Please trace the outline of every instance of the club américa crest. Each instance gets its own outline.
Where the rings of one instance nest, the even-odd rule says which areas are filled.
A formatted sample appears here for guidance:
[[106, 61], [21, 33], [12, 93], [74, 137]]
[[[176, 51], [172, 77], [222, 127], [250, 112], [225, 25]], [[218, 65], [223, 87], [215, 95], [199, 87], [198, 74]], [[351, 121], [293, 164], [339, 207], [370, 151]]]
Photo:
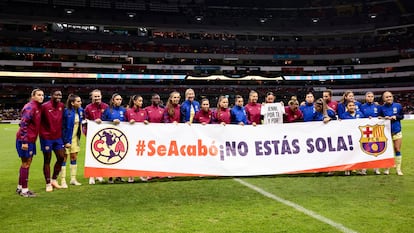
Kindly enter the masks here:
[[126, 156], [128, 149], [128, 141], [126, 136], [123, 132], [118, 129], [112, 128], [106, 128], [99, 131], [92, 137], [91, 150], [92, 154], [95, 159], [101, 163], [106, 164], [115, 164], [121, 161]]
[[387, 139], [384, 132], [385, 126], [383, 125], [365, 125], [363, 126], [359, 126], [359, 129], [361, 133], [360, 144], [362, 151], [368, 154], [376, 157], [380, 155], [386, 151], [387, 145]]

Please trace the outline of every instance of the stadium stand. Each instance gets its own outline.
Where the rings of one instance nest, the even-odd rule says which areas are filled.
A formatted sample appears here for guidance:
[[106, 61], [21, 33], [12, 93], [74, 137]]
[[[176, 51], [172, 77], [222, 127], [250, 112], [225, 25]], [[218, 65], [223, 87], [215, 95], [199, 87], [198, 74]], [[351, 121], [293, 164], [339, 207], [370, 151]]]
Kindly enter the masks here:
[[[0, 3], [0, 78], [2, 82], [0, 109], [17, 109], [26, 101], [26, 94], [35, 86], [45, 89], [47, 93], [56, 87], [68, 94], [74, 92], [86, 99], [90, 90], [100, 88], [106, 97], [115, 92], [121, 92], [126, 97], [138, 93], [143, 95], [147, 105], [152, 92], [158, 92], [164, 100], [173, 89], [182, 92], [188, 87], [193, 87], [198, 95], [210, 98], [214, 107], [218, 92], [233, 97], [235, 93], [245, 95], [253, 88], [262, 96], [269, 90], [275, 91], [278, 100], [288, 100], [291, 95], [298, 95], [300, 100], [306, 91], [312, 90], [320, 94], [324, 88], [334, 89], [337, 99], [345, 89], [354, 89], [357, 95], [362, 95], [365, 90], [374, 89], [379, 96], [383, 87], [392, 90], [409, 113], [413, 111], [413, 97], [411, 93], [414, 88], [414, 36], [413, 2], [408, 0], [392, 1], [336, 1], [332, 0], [270, 1], [258, 0], [254, 1], [178, 0], [108, 0], [104, 1], [66, 0], [33, 1], [29, 0], [8, 0]], [[60, 78], [55, 73], [72, 74], [113, 74], [112, 78], [86, 79], [78, 75]], [[137, 79], [119, 78], [117, 74], [161, 75], [154, 79]], [[33, 78], [17, 76], [15, 72], [46, 72], [45, 76]], [[346, 75], [358, 75], [358, 79], [335, 79]], [[172, 75], [183, 75], [183, 79], [163, 79]], [[322, 75], [331, 75], [326, 80]], [[253, 78], [244, 81], [245, 76]]]

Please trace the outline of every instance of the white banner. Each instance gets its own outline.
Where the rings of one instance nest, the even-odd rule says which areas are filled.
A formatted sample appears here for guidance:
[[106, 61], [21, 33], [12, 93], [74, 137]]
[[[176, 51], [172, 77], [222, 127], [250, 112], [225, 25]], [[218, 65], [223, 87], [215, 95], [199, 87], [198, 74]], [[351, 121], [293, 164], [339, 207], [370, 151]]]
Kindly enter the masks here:
[[263, 124], [283, 124], [283, 115], [285, 112], [284, 106], [280, 103], [267, 103], [261, 106], [261, 115], [263, 115]]
[[147, 125], [140, 123], [131, 124], [123, 122], [116, 126], [111, 123], [105, 122], [98, 124], [89, 120], [86, 145], [85, 177], [148, 176], [248, 176], [331, 171], [389, 167], [394, 165], [394, 159], [392, 141], [390, 133], [390, 121], [373, 118], [352, 120], [332, 121], [327, 124], [316, 122], [264, 125], [253, 126], [249, 125], [243, 126], [238, 125], [164, 124], [151, 123]]

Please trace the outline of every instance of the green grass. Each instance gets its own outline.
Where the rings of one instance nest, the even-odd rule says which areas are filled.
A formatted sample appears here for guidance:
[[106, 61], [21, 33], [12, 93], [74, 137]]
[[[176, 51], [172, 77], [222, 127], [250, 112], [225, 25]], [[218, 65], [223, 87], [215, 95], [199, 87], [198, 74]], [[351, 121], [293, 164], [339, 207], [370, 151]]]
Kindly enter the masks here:
[[[99, 184], [92, 186], [87, 184], [87, 180], [78, 175], [79, 179], [84, 185], [48, 193], [44, 191], [45, 185], [41, 169], [43, 160], [41, 151], [34, 159], [30, 172], [29, 187], [39, 195], [35, 198], [23, 198], [15, 194], [18, 170], [20, 163], [14, 148], [16, 125], [0, 125], [0, 155], [2, 159], [0, 166], [0, 232], [215, 232], [341, 232], [332, 226], [325, 224], [294, 209], [264, 196], [244, 186], [230, 178], [182, 178], [155, 180], [147, 183], [125, 184]], [[403, 121], [403, 128], [403, 177], [397, 177], [393, 169], [391, 175], [374, 176], [371, 170], [368, 176], [339, 176], [328, 177], [318, 174], [271, 176], [243, 178], [241, 179], [279, 197], [302, 206], [357, 232], [390, 233], [399, 233], [412, 232], [414, 215], [414, 160], [412, 152], [414, 148], [414, 121]], [[79, 172], [83, 171], [84, 151], [79, 156]]]

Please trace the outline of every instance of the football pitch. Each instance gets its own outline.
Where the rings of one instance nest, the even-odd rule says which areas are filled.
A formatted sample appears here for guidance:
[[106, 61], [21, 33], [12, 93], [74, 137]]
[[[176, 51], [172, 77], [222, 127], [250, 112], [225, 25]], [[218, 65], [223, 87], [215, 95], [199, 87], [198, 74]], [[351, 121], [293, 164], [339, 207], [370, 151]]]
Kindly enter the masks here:
[[[370, 170], [367, 176], [344, 176], [339, 171], [334, 177], [323, 174], [287, 175], [248, 177], [220, 177], [216, 178], [198, 177], [183, 177], [154, 179], [147, 182], [89, 185], [87, 179], [83, 177], [84, 149], [80, 152], [78, 162], [78, 180], [84, 185], [80, 186], [70, 186], [65, 190], [56, 190], [50, 193], [45, 193], [45, 184], [42, 171], [43, 158], [39, 145], [30, 170], [29, 188], [37, 193], [37, 198], [23, 198], [15, 194], [20, 162], [15, 150], [15, 136], [18, 125], [0, 124], [0, 155], [2, 159], [0, 166], [0, 232], [189, 232], [247, 232], [342, 232], [403, 233], [414, 232], [414, 120], [403, 120], [403, 144], [402, 148], [404, 176], [397, 176], [393, 168], [390, 175], [376, 175]], [[83, 136], [82, 145], [86, 142]]]

